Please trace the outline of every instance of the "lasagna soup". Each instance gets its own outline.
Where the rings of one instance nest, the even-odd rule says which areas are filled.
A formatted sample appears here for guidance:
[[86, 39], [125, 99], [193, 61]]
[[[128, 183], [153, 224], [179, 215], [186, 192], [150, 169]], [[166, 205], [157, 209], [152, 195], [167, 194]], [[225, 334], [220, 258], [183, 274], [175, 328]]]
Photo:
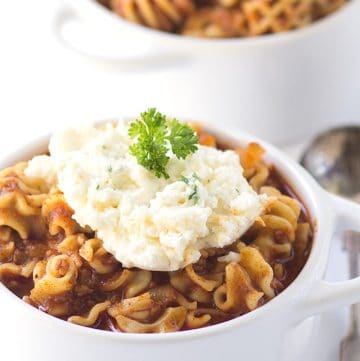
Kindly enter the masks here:
[[348, 0], [146, 0], [142, 1], [136, 0], [97, 0], [103, 5], [127, 20], [159, 30], [191, 36], [214, 38], [245, 37], [257, 36], [272, 33], [277, 33], [301, 28], [332, 13], [346, 4]]
[[291, 188], [273, 166], [263, 159], [265, 151], [259, 144], [251, 143], [244, 147], [231, 147], [195, 124], [186, 125], [162, 115], [154, 109], [150, 109], [137, 120], [130, 123], [119, 121], [98, 126], [68, 129], [54, 135], [50, 141], [49, 153], [14, 165], [0, 172], [0, 279], [5, 286], [26, 302], [44, 312], [72, 323], [93, 328], [130, 333], [156, 333], [189, 330], [216, 324], [242, 315], [264, 305], [284, 290], [297, 276], [306, 262], [312, 244], [312, 229], [307, 211]]

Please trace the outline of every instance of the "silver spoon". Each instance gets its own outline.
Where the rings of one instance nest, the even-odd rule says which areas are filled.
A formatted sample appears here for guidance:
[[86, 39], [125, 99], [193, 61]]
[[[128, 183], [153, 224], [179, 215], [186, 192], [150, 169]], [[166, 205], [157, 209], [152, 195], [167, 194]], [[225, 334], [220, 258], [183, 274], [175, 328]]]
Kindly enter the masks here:
[[[347, 127], [336, 128], [319, 135], [308, 147], [302, 156], [301, 163], [314, 177], [323, 187], [329, 191], [356, 201], [360, 202], [360, 126], [351, 126]], [[340, 350], [340, 361], [360, 361], [360, 304], [351, 305], [351, 323], [347, 336], [342, 340]], [[348, 253], [350, 276], [352, 278], [359, 276], [359, 261], [358, 256], [360, 253], [360, 233], [352, 232], [348, 231], [344, 236], [344, 247]]]

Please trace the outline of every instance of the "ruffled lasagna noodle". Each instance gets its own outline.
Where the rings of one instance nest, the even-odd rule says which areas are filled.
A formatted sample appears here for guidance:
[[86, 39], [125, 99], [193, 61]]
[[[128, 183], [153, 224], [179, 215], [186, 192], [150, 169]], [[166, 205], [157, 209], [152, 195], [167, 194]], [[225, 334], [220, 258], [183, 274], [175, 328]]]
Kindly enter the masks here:
[[[102, 243], [91, 229], [80, 227], [72, 218], [73, 212], [56, 186], [50, 188], [44, 180], [25, 177], [24, 172], [28, 162], [22, 162], [0, 172], [0, 280], [11, 290], [25, 301], [44, 312], [78, 325], [109, 330], [134, 333], [146, 333], [169, 332], [200, 328], [235, 318], [259, 307], [274, 298], [296, 278], [307, 260], [312, 240], [312, 228], [306, 211], [290, 188], [272, 166], [263, 161], [264, 150], [257, 144], [252, 143], [243, 149], [238, 149], [245, 176], [256, 192], [269, 195], [269, 201], [264, 211], [244, 236], [229, 247], [202, 250], [200, 261], [175, 272], [154, 272], [137, 269], [126, 269], [109, 253], [103, 248]], [[217, 144], [215, 137], [196, 127], [201, 144], [225, 149], [225, 145]]]
[[348, 0], [97, 0], [102, 4], [127, 20], [153, 28], [169, 32], [175, 32], [185, 35], [214, 38], [255, 36], [265, 34], [282, 32], [303, 27], [335, 11], [344, 5]]

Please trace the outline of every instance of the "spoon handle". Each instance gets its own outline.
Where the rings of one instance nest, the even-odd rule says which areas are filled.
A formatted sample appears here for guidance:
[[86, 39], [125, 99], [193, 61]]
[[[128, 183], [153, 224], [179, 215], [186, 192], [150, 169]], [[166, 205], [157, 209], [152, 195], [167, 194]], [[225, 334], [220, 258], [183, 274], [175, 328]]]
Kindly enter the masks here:
[[[351, 279], [359, 276], [359, 265], [360, 243], [360, 233], [352, 231], [347, 231], [344, 236], [344, 248], [348, 251], [349, 267], [350, 277]], [[359, 328], [360, 324], [360, 304], [355, 304], [351, 306], [351, 324], [350, 329], [355, 333], [359, 334], [360, 332]]]

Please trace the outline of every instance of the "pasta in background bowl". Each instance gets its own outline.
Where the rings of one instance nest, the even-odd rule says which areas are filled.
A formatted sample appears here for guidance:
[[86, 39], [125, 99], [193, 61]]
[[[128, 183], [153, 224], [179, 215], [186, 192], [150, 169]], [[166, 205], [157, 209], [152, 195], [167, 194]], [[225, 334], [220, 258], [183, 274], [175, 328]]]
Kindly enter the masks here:
[[134, 0], [98, 0], [98, 2], [127, 20], [153, 28], [164, 31], [172, 32], [184, 35], [214, 38], [239, 37], [255, 36], [286, 31], [301, 28], [326, 16], [337, 10], [346, 4], [347, 0], [278, 0], [274, 1], [264, 0], [225, 0], [211, 1], [175, 0], [142, 2]]
[[[196, 267], [187, 267], [185, 271], [189, 279], [184, 283], [184, 275], [175, 276], [170, 288], [162, 282], [162, 287], [149, 287], [149, 271], [129, 270], [129, 279], [138, 281], [123, 288], [124, 298], [120, 303], [112, 298], [103, 299], [94, 306], [86, 309], [88, 315], [71, 315], [69, 321], [87, 326], [94, 325], [99, 315], [110, 309], [110, 314], [117, 322], [116, 328], [129, 327], [129, 332], [141, 332], [137, 327], [144, 322], [144, 313], [149, 312], [149, 302], [158, 306], [168, 302], [172, 306], [178, 302], [176, 314], [166, 309], [161, 323], [153, 324], [145, 332], [173, 331], [180, 318], [187, 313], [188, 330], [173, 333], [141, 335], [102, 331], [75, 325], [46, 315], [20, 300], [1, 284], [0, 289], [2, 327], [6, 328], [9, 338], [8, 342], [15, 345], [20, 336], [23, 341], [23, 347], [16, 356], [20, 357], [61, 360], [71, 351], [73, 358], [84, 357], [90, 360], [98, 359], [100, 354], [106, 360], [115, 360], [121, 354], [124, 359], [142, 360], [145, 354], [154, 359], [165, 360], [171, 354], [174, 361], [202, 357], [206, 347], [209, 360], [215, 360], [222, 356], [232, 355], [240, 348], [243, 356], [257, 360], [278, 360], [282, 338], [291, 325], [307, 316], [324, 310], [331, 306], [349, 304], [359, 300], [359, 279], [332, 285], [321, 280], [325, 268], [332, 232], [344, 229], [359, 229], [358, 206], [328, 194], [319, 187], [303, 169], [274, 148], [253, 136], [229, 129], [225, 131], [212, 127], [206, 127], [206, 133], [199, 133], [201, 141], [209, 145], [215, 144], [211, 134], [215, 135], [217, 142], [231, 148], [245, 147], [250, 143], [258, 143], [266, 150], [265, 163], [259, 163], [257, 173], [248, 175], [253, 187], [260, 189], [263, 181], [259, 174], [268, 168], [263, 164], [273, 164], [276, 170], [306, 206], [308, 214], [305, 219], [311, 220], [314, 227], [312, 250], [304, 268], [288, 287], [266, 304], [242, 316], [209, 327], [189, 330], [206, 324], [209, 313], [197, 314], [194, 300], [187, 298], [201, 289], [217, 289], [221, 295], [214, 309], [221, 309], [232, 297], [226, 293], [226, 285], [239, 284], [237, 276], [245, 269], [254, 288], [253, 299], [265, 296], [269, 301], [278, 292], [276, 284], [266, 288], [265, 283], [257, 285], [251, 275], [251, 267], [245, 263], [255, 251], [262, 264], [267, 257], [262, 249], [262, 244], [274, 244], [274, 239], [259, 240], [255, 246], [245, 238], [245, 244], [236, 243], [234, 248], [220, 255], [210, 249], [204, 260], [215, 255], [218, 265], [224, 255], [226, 264], [226, 283], [222, 286], [216, 275], [201, 274], [202, 259]], [[2, 267], [2, 275], [17, 272], [24, 278], [34, 275], [35, 283], [29, 302], [38, 301], [41, 309], [58, 316], [68, 315], [69, 297], [64, 301], [51, 284], [60, 281], [63, 292], [73, 291], [75, 275], [81, 262], [86, 262], [100, 275], [116, 271], [116, 262], [107, 256], [101, 246], [101, 241], [95, 238], [90, 229], [81, 229], [69, 216], [71, 211], [59, 191], [52, 191], [50, 197], [45, 193], [25, 194], [40, 185], [26, 183], [17, 178], [24, 166], [20, 165], [2, 173], [2, 185], [7, 184], [2, 190], [2, 198], [13, 191], [15, 182], [18, 194], [7, 198], [14, 212], [22, 212], [28, 217], [26, 226], [42, 233], [41, 227], [34, 219], [34, 209], [44, 203], [42, 214], [48, 221], [49, 232], [55, 237], [44, 243], [46, 256], [35, 265], [23, 258], [42, 255], [44, 250], [28, 247], [20, 240], [7, 242], [5, 237], [9, 237], [9, 227], [2, 227], [2, 241], [1, 254], [11, 253], [16, 245], [22, 245], [18, 251], [18, 260], [6, 270]], [[46, 152], [48, 138], [34, 143], [5, 158], [1, 163], [2, 167], [10, 166], [16, 162]], [[119, 277], [101, 283], [104, 292], [111, 292], [110, 288], [125, 286], [123, 269]], [[9, 226], [19, 233], [20, 238], [27, 239], [26, 228], [22, 228], [17, 215]], [[280, 201], [277, 208], [268, 208], [268, 212], [278, 215], [289, 214], [289, 209]], [[286, 266], [272, 266], [272, 270], [280, 280]], [[182, 285], [191, 282], [193, 286], [180, 292], [176, 288], [177, 277]], [[270, 267], [258, 265], [252, 271], [262, 269], [263, 275], [269, 275]], [[286, 239], [278, 243], [281, 252], [288, 252]], [[243, 160], [254, 161], [255, 152], [243, 154]], [[262, 227], [274, 227], [273, 222], [264, 217]], [[282, 195], [280, 199], [292, 208], [294, 203]], [[87, 292], [83, 284], [76, 284], [77, 292]], [[278, 193], [272, 189], [266, 188], [270, 196], [279, 197]], [[2, 223], [6, 218], [6, 207], [2, 208]], [[49, 292], [54, 292], [56, 297], [48, 299]], [[293, 237], [290, 227], [287, 242]], [[23, 292], [28, 295], [28, 287], [24, 287]]]

